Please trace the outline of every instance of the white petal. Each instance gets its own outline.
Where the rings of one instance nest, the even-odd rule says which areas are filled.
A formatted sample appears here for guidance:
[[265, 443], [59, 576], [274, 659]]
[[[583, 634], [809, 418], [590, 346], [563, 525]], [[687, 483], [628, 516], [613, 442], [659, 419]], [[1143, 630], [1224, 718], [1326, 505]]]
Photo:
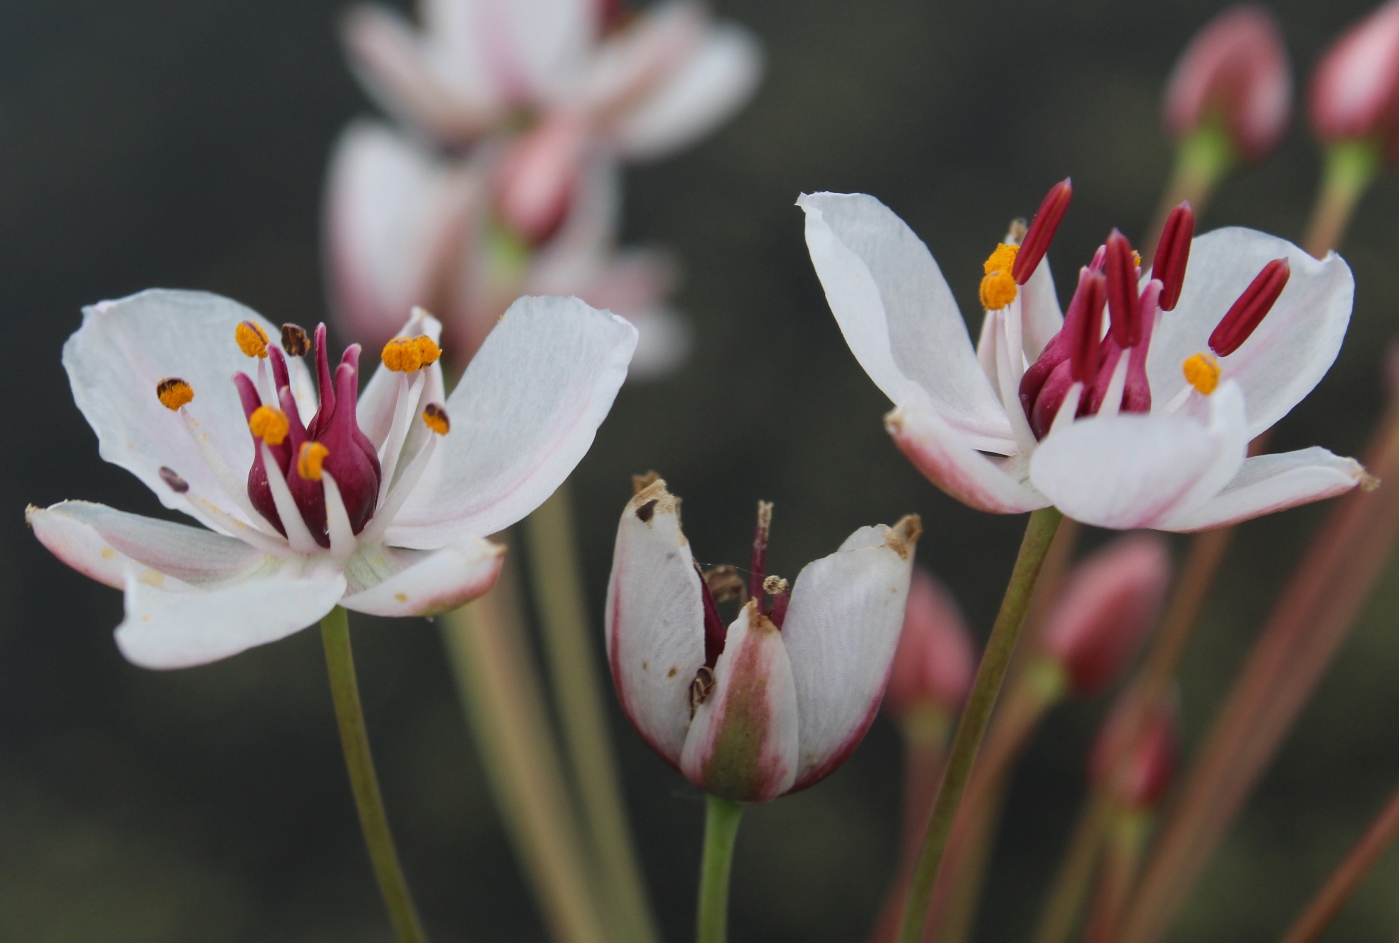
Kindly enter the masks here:
[[896, 530], [883, 525], [862, 528], [849, 537], [837, 552], [805, 566], [794, 584], [789, 608], [781, 632], [793, 673], [797, 701], [799, 746], [796, 788], [803, 788], [825, 777], [846, 759], [865, 734], [878, 709], [887, 682], [904, 617], [918, 527], [914, 518]]
[[693, 345], [694, 329], [690, 321], [668, 307], [656, 307], [632, 312], [627, 315], [638, 331], [638, 342], [629, 373], [629, 379], [638, 382], [657, 379], [670, 375], [685, 362]]
[[657, 481], [634, 496], [625, 508], [619, 524], [607, 594], [605, 621], [606, 649], [620, 705], [649, 746], [673, 765], [678, 765], [690, 721], [690, 687], [705, 660], [703, 603], [700, 581], [689, 546], [680, 526], [679, 499], [666, 492], [664, 481]]
[[335, 606], [345, 591], [345, 579], [338, 570], [323, 571], [314, 575], [298, 573], [296, 564], [288, 564], [261, 578], [241, 580], [213, 590], [163, 589], [137, 578], [127, 580], [124, 622], [116, 629], [116, 641], [124, 656], [138, 666], [161, 669], [179, 668], [212, 662], [285, 637], [321, 619]]
[[421, 0], [419, 6], [424, 32], [424, 54], [441, 81], [450, 86], [462, 101], [476, 103], [480, 109], [497, 109], [504, 105], [500, 95], [506, 90], [499, 88], [491, 75], [491, 51], [487, 45], [486, 30], [489, 24], [486, 18], [485, 4], [479, 0]]
[[345, 608], [374, 615], [396, 617], [434, 615], [460, 606], [489, 590], [499, 575], [506, 547], [478, 537], [467, 537], [437, 551], [411, 551], [378, 544], [362, 548], [346, 561], [345, 574], [350, 593], [341, 601]]
[[239, 540], [194, 527], [123, 512], [104, 505], [80, 501], [67, 501], [42, 509], [31, 507], [26, 510], [26, 520], [42, 544], [61, 560], [88, 577], [120, 589], [129, 577], [147, 576], [149, 571], [195, 585], [218, 583], [264, 566], [264, 554]]
[[623, 319], [591, 308], [575, 298], [522, 298], [512, 305], [477, 353], [445, 406], [453, 424], [423, 478], [387, 532], [388, 544], [428, 550], [450, 543], [460, 535], [493, 533], [521, 519], [539, 505], [562, 483], [587, 451], [623, 380], [636, 342], [636, 330]]
[[1019, 291], [1022, 302], [1024, 349], [1028, 360], [1032, 363], [1037, 359], [1050, 339], [1062, 328], [1063, 318], [1049, 264], [1047, 255]]
[[1271, 427], [1314, 388], [1335, 360], [1350, 319], [1354, 282], [1347, 264], [1334, 253], [1319, 261], [1286, 240], [1244, 228], [1225, 228], [1194, 239], [1180, 301], [1174, 311], [1164, 313], [1151, 343], [1147, 364], [1154, 402], [1168, 403], [1186, 384], [1182, 371], [1184, 360], [1198, 352], [1208, 352], [1208, 337], [1244, 289], [1270, 260], [1286, 257], [1292, 271], [1279, 300], [1253, 334], [1234, 354], [1220, 359], [1223, 379], [1238, 382], [1245, 395], [1250, 438]]
[[763, 70], [762, 46], [751, 33], [732, 23], [723, 23], [712, 28], [703, 43], [673, 75], [620, 118], [615, 133], [618, 148], [625, 157], [636, 160], [654, 159], [679, 151], [701, 139], [727, 120], [744, 105], [756, 89]]
[[522, 83], [537, 102], [548, 103], [566, 101], [575, 94], [585, 67], [586, 57], [596, 39], [596, 0], [495, 0], [483, 5], [486, 22], [485, 37], [503, 61], [496, 70], [508, 72], [511, 83]]
[[[179, 377], [191, 385], [195, 399], [184, 409], [197, 420], [197, 428], [234, 473], [245, 476], [253, 461], [253, 442], [231, 374], [240, 371], [257, 376], [256, 361], [244, 356], [234, 340], [237, 323], [249, 319], [275, 337], [279, 330], [243, 304], [206, 292], [152, 290], [85, 308], [83, 325], [64, 345], [63, 359], [76, 403], [98, 437], [101, 457], [132, 472], [154, 491], [166, 507], [194, 514], [209, 527], [220, 528], [211, 516], [195, 512], [181, 494], [175, 492], [164, 482], [159, 469], [168, 467], [190, 484], [190, 493], [199, 495], [240, 522], [252, 524], [241, 506], [247, 495], [230, 495], [202, 455], [181, 415], [164, 407], [156, 396], [157, 385], [164, 378]], [[307, 382], [303, 365], [293, 361], [293, 386], [305, 391]]]
[[714, 667], [714, 686], [708, 698], [698, 706], [688, 732], [681, 758], [681, 771], [705, 792], [735, 801], [750, 802], [771, 800], [790, 790], [795, 782], [798, 748], [798, 713], [792, 669], [779, 630], [766, 618], [756, 614], [756, 604], [750, 601], [728, 630], [724, 649]]
[[1010, 453], [1014, 445], [1006, 413], [977, 359], [951, 291], [930, 252], [906, 224], [881, 203], [868, 195], [821, 193], [802, 196], [797, 203], [806, 211], [806, 238], [812, 259], [832, 310], [853, 353], [874, 382], [897, 405], [926, 400], [952, 428], [974, 439], [974, 447]]
[[1241, 391], [1232, 383], [1222, 384], [1210, 398], [1211, 420], [1209, 426], [1182, 414], [1122, 414], [1112, 417], [1090, 417], [1054, 431], [1041, 442], [1030, 462], [1031, 480], [1060, 510], [1073, 519], [1097, 526], [1120, 530], [1168, 527], [1173, 515], [1186, 513], [1219, 493], [1242, 466], [1248, 443]]
[[1024, 459], [994, 460], [979, 452], [964, 435], [951, 428], [938, 413], [923, 405], [902, 405], [885, 417], [886, 429], [900, 449], [929, 480], [954, 498], [974, 508], [995, 513], [1019, 513], [1047, 506], [1050, 502], [1023, 479], [1011, 472], [1023, 467]]
[[1171, 516], [1162, 528], [1177, 531], [1194, 531], [1238, 522], [1340, 494], [1369, 480], [1362, 466], [1352, 459], [1337, 456], [1322, 448], [1314, 447], [1292, 452], [1251, 457], [1246, 460], [1236, 477], [1216, 496], [1187, 512]]
[[361, 121], [350, 124], [336, 143], [327, 177], [325, 253], [339, 324], [375, 353], [415, 305], [432, 306], [444, 270], [455, 266], [471, 245], [471, 225], [483, 194], [483, 183], [474, 165], [437, 158], [403, 136], [377, 122]]

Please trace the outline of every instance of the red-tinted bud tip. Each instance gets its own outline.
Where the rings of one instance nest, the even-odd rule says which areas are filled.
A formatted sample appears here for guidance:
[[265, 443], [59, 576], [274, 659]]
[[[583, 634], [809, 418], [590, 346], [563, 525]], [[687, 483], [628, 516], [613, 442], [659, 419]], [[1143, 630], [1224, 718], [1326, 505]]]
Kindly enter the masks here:
[[562, 226], [572, 208], [579, 182], [585, 140], [583, 127], [578, 120], [569, 117], [549, 118], [510, 145], [503, 157], [493, 183], [496, 210], [511, 231], [530, 245], [537, 246], [551, 239]]
[[1090, 382], [1097, 376], [1101, 350], [1101, 317], [1105, 301], [1106, 283], [1104, 276], [1095, 272], [1091, 272], [1081, 281], [1079, 293], [1071, 304], [1064, 328], [1069, 334], [1071, 377], [1075, 382]]
[[949, 714], [960, 712], [969, 691], [974, 669], [971, 638], [961, 612], [948, 590], [922, 567], [914, 567], [902, 631], [894, 657], [884, 703], [889, 712], [897, 718], [902, 718], [919, 706], [929, 705]]
[[1072, 195], [1071, 178], [1066, 178], [1051, 188], [1038, 209], [1025, 236], [1012, 268], [1012, 277], [1016, 283], [1022, 285], [1029, 279], [1044, 257], [1070, 202]]
[[1112, 337], [1122, 349], [1129, 349], [1139, 343], [1141, 331], [1141, 313], [1140, 300], [1137, 289], [1137, 268], [1133, 250], [1129, 241], [1115, 228], [1106, 241], [1106, 291]]
[[1075, 568], [1046, 625], [1042, 642], [1045, 653], [1063, 668], [1070, 693], [1079, 697], [1094, 695], [1110, 685], [1122, 672], [1157, 619], [1170, 574], [1170, 560], [1164, 540], [1151, 534], [1118, 538]]
[[1248, 160], [1260, 160], [1277, 145], [1286, 129], [1291, 114], [1291, 74], [1281, 33], [1274, 15], [1259, 6], [1240, 6], [1224, 11], [1196, 34], [1177, 62], [1167, 86], [1163, 105], [1166, 128], [1177, 140], [1219, 121], [1239, 155]]
[[[1118, 765], [1115, 787], [1117, 801], [1130, 809], [1148, 809], [1158, 804], [1169, 787], [1176, 768], [1178, 745], [1178, 718], [1174, 700], [1158, 705], [1144, 718], [1131, 700], [1122, 699], [1114, 708], [1095, 741], [1090, 755], [1089, 772], [1091, 783], [1102, 787], [1108, 780], [1112, 765]], [[1130, 750], [1123, 740], [1134, 734], [1136, 741]]]
[[1321, 140], [1328, 143], [1376, 136], [1392, 137], [1399, 126], [1399, 2], [1389, 2], [1352, 27], [1331, 46], [1314, 71], [1309, 91], [1309, 114], [1314, 133]]
[[1227, 356], [1235, 352], [1251, 335], [1271, 309], [1284, 289], [1290, 277], [1290, 265], [1286, 259], [1276, 259], [1266, 265], [1234, 303], [1211, 334], [1208, 342], [1211, 349], [1219, 356]]
[[1153, 264], [1153, 277], [1161, 281], [1162, 287], [1158, 305], [1162, 311], [1173, 311], [1179, 301], [1195, 226], [1194, 214], [1189, 202], [1185, 201], [1171, 211], [1164, 225]]

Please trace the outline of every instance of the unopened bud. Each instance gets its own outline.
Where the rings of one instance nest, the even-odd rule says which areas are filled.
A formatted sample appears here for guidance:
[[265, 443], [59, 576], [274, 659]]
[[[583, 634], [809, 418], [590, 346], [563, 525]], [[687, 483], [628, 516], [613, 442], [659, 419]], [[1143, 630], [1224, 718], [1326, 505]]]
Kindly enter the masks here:
[[[1102, 787], [1115, 774], [1114, 797], [1121, 805], [1133, 809], [1147, 809], [1157, 805], [1169, 787], [1176, 768], [1178, 741], [1178, 712], [1173, 698], [1147, 711], [1145, 716], [1132, 700], [1124, 698], [1117, 703], [1100, 731], [1090, 754], [1089, 771], [1091, 783]], [[1130, 747], [1123, 741], [1132, 736], [1136, 741]]]
[[512, 232], [531, 245], [538, 245], [548, 241], [559, 229], [568, 215], [578, 186], [585, 138], [582, 122], [570, 116], [555, 116], [549, 118], [512, 144], [503, 157], [495, 183], [495, 205], [500, 217]]
[[1229, 8], [1209, 22], [1192, 38], [1174, 68], [1165, 92], [1164, 117], [1168, 132], [1179, 141], [1217, 122], [1240, 157], [1254, 162], [1265, 156], [1281, 141], [1290, 117], [1292, 93], [1291, 73], [1282, 36], [1275, 17], [1263, 7], [1248, 5]]
[[1153, 535], [1136, 535], [1117, 539], [1075, 567], [1046, 624], [1042, 638], [1044, 653], [1062, 667], [1070, 694], [1081, 698], [1099, 693], [1119, 677], [1157, 620], [1170, 575], [1170, 559], [1164, 539]]
[[1349, 29], [1326, 52], [1313, 74], [1309, 90], [1309, 115], [1315, 136], [1327, 143], [1379, 137], [1388, 141], [1394, 137], [1399, 126], [1399, 0], [1392, 0]]
[[928, 705], [950, 714], [960, 711], [969, 692], [974, 668], [971, 638], [962, 615], [950, 592], [925, 569], [914, 567], [901, 635], [897, 646], [885, 695], [885, 705], [892, 715], [901, 719], [920, 705]]

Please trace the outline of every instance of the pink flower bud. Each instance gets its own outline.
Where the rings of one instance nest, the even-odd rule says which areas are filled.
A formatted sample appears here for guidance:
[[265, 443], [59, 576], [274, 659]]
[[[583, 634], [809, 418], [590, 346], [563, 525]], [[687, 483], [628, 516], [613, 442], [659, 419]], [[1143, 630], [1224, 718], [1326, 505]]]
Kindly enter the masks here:
[[495, 179], [495, 204], [498, 213], [510, 230], [531, 244], [538, 245], [548, 241], [558, 230], [567, 216], [576, 192], [585, 150], [587, 131], [582, 119], [563, 113], [554, 113], [532, 130], [512, 143], [504, 155]]
[[[1114, 763], [1126, 765], [1116, 785], [1117, 801], [1130, 808], [1142, 809], [1155, 806], [1169, 787], [1176, 768], [1178, 741], [1178, 713], [1174, 699], [1158, 705], [1144, 718], [1129, 700], [1123, 698], [1114, 708], [1096, 739], [1090, 755], [1089, 772], [1091, 782], [1096, 786], [1104, 785]], [[1134, 733], [1137, 737], [1135, 748], [1125, 753], [1123, 738]]]
[[1389, 2], [1353, 26], [1329, 48], [1314, 72], [1309, 91], [1309, 110], [1313, 131], [1320, 140], [1327, 143], [1376, 136], [1392, 139], [1399, 128], [1399, 2]]
[[1046, 655], [1062, 667], [1070, 693], [1081, 698], [1101, 692], [1120, 675], [1157, 619], [1170, 575], [1170, 559], [1164, 539], [1148, 535], [1134, 535], [1115, 540], [1075, 567], [1047, 622], [1041, 641]]
[[1237, 6], [1224, 11], [1195, 35], [1177, 62], [1167, 86], [1164, 103], [1164, 119], [1168, 132], [1179, 140], [1215, 121], [1219, 121], [1240, 156], [1247, 160], [1260, 160], [1278, 144], [1287, 127], [1291, 109], [1291, 73], [1279, 26], [1271, 13], [1258, 6]]
[[886, 709], [900, 719], [919, 705], [929, 705], [951, 714], [961, 710], [970, 688], [974, 667], [971, 639], [961, 612], [949, 591], [925, 569], [915, 566], [900, 636], [884, 701]]

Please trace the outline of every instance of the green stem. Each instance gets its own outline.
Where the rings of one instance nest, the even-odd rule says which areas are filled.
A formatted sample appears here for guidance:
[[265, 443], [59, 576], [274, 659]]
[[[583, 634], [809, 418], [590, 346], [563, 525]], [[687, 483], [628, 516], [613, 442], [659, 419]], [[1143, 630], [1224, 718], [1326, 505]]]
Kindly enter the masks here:
[[1319, 258], [1339, 245], [1359, 199], [1374, 180], [1381, 166], [1381, 144], [1372, 140], [1356, 140], [1336, 143], [1327, 147], [1321, 185], [1312, 218], [1304, 243], [1307, 253]]
[[738, 827], [744, 806], [715, 796], [708, 796], [704, 845], [699, 890], [696, 943], [723, 943], [726, 939], [731, 865]]
[[320, 622], [332, 696], [351, 785], [363, 833], [382, 896], [400, 943], [421, 943], [426, 939], [394, 845], [373, 763], [355, 672], [346, 611], [338, 605]]
[[928, 908], [952, 826], [1021, 631], [1039, 573], [1063, 514], [1051, 506], [1034, 512], [1030, 518], [1003, 601], [980, 664], [968, 702], [960, 720], [907, 899], [898, 938], [901, 943], [920, 943]]
[[579, 792], [600, 880], [620, 937], [633, 943], [652, 943], [658, 936], [644, 888], [616, 768], [615, 752], [609, 732], [595, 652], [596, 646], [589, 628], [567, 481], [525, 521], [534, 596], [542, 624], [545, 650], [565, 744]]
[[1207, 123], [1179, 143], [1174, 169], [1142, 248], [1143, 268], [1149, 266], [1154, 256], [1163, 226], [1170, 211], [1182, 201], [1189, 200], [1197, 217], [1201, 216], [1218, 183], [1236, 165], [1238, 157], [1228, 132], [1220, 122]]

